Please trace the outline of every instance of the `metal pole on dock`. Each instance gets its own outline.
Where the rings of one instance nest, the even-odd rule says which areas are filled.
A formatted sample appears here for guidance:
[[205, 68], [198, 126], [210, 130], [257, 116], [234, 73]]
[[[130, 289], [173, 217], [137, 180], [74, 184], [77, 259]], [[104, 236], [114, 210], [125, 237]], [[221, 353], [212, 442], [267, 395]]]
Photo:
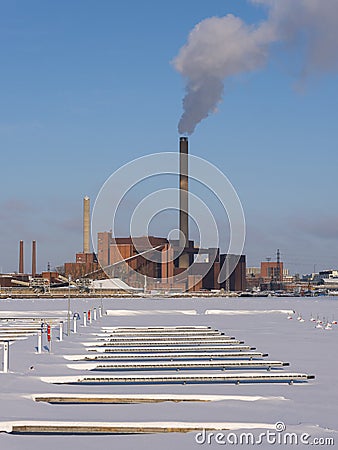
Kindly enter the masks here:
[[83, 326], [86, 327], [87, 325], [87, 314], [85, 310], [83, 313]]
[[40, 330], [42, 329], [38, 330], [38, 338], [37, 353], [40, 354], [42, 353], [42, 330]]
[[73, 319], [73, 331], [75, 335], [77, 332], [77, 314], [74, 314]]
[[60, 321], [59, 326], [59, 341], [62, 341], [63, 339], [63, 321]]
[[49, 344], [49, 351], [51, 354], [52, 346], [52, 329], [50, 324], [48, 324], [47, 327], [47, 340]]
[[71, 335], [70, 334], [70, 291], [71, 275], [69, 275], [68, 280], [68, 303], [67, 320], [67, 336]]
[[100, 317], [102, 317], [103, 310], [103, 306], [102, 291], [102, 283], [100, 283], [100, 303], [101, 313]]
[[6, 373], [8, 372], [9, 368], [9, 341], [5, 341], [3, 344], [3, 372]]

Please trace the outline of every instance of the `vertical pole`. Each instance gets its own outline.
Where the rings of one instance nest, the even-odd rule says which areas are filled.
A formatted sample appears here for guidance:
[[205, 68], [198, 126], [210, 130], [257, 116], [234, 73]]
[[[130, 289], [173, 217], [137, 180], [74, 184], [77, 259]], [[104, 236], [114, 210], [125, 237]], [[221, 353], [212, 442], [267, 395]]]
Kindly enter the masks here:
[[59, 326], [59, 341], [62, 341], [63, 339], [63, 321], [60, 321]]
[[10, 342], [6, 341], [3, 344], [3, 372], [6, 373], [8, 372], [9, 368], [9, 343]]
[[68, 280], [68, 303], [67, 320], [67, 336], [70, 336], [70, 289], [71, 275], [69, 275]]
[[230, 255], [226, 254], [225, 259], [226, 276], [225, 287], [226, 293], [229, 293], [230, 291], [230, 275], [229, 261]]
[[97, 312], [96, 308], [94, 308], [93, 313], [93, 320], [96, 321], [97, 319]]
[[100, 319], [102, 316], [102, 308], [100, 305], [98, 309], [99, 317]]
[[73, 331], [75, 335], [77, 332], [77, 317], [74, 313], [73, 320]]
[[52, 329], [50, 325], [48, 323], [47, 328], [47, 339], [49, 346], [49, 351], [51, 354], [52, 346]]
[[83, 326], [86, 327], [87, 325], [87, 315], [86, 311], [84, 312], [83, 313]]
[[100, 300], [101, 312], [101, 316], [99, 317], [102, 317], [103, 306], [102, 293], [102, 283], [100, 283]]
[[88, 320], [90, 324], [92, 323], [92, 319], [91, 310], [88, 310]]
[[37, 348], [38, 350], [37, 349], [38, 354], [41, 354], [42, 352], [42, 330], [38, 330], [38, 343]]

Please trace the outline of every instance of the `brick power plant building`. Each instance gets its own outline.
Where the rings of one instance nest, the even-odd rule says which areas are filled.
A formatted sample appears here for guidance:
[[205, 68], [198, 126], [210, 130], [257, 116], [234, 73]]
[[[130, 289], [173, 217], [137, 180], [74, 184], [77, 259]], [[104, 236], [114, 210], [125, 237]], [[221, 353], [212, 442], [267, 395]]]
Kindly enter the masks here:
[[[203, 249], [194, 246], [194, 242], [190, 240], [189, 246], [183, 250], [188, 257], [190, 269], [186, 275], [180, 276], [188, 268], [180, 267], [179, 245], [177, 241], [168, 241], [167, 239], [158, 237], [114, 238], [110, 232], [99, 232], [98, 237], [98, 259], [105, 270], [110, 276], [122, 278], [127, 275], [125, 282], [129, 281], [133, 286], [142, 287], [144, 283], [143, 277], [139, 277], [137, 273], [152, 279], [161, 280], [155, 285], [148, 281], [148, 288], [172, 289], [194, 291], [219, 289], [223, 288], [232, 291], [242, 291], [246, 289], [246, 263], [244, 254], [240, 256], [235, 269], [231, 274], [228, 281], [218, 282], [221, 268], [224, 263], [226, 255], [220, 254], [219, 249]], [[197, 253], [209, 256], [205, 259], [212, 262], [200, 262], [193, 264], [194, 257]], [[156, 258], [152, 253], [151, 261], [141, 254], [149, 252], [152, 248], [156, 248]], [[127, 259], [126, 264], [133, 270], [127, 274], [125, 264], [117, 264]]]
[[[107, 278], [120, 278], [131, 286], [139, 288], [156, 289], [190, 291], [222, 289], [229, 291], [244, 291], [246, 287], [246, 260], [245, 255], [231, 255], [221, 254], [219, 248], [210, 248], [202, 249], [195, 246], [194, 241], [189, 240], [188, 213], [188, 141], [187, 137], [181, 137], [179, 146], [180, 166], [180, 173], [179, 190], [180, 196], [179, 219], [179, 228], [184, 241], [182, 246], [182, 242], [154, 236], [132, 237], [114, 237], [111, 232], [103, 231], [98, 233], [97, 254], [90, 252], [90, 213], [89, 198], [85, 196], [84, 203], [83, 234], [83, 252], [76, 255], [76, 263], [65, 263], [65, 273], [74, 279], [84, 277], [100, 279]], [[229, 262], [234, 268], [226, 280], [218, 281], [222, 268]], [[205, 255], [205, 262], [196, 262], [195, 255]]]

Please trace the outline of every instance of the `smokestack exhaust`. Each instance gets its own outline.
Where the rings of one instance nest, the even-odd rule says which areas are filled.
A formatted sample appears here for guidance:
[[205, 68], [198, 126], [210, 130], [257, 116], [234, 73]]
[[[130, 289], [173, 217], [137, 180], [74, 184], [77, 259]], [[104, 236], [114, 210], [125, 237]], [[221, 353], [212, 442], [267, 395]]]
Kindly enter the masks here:
[[23, 240], [20, 240], [19, 249], [19, 273], [22, 274], [24, 273], [24, 244]]
[[86, 195], [83, 200], [83, 253], [90, 253], [90, 198]]
[[36, 242], [34, 239], [32, 242], [32, 277], [35, 277], [36, 275]]
[[[180, 240], [180, 246], [185, 248], [189, 246], [189, 242], [188, 207], [188, 192], [189, 188], [188, 177], [188, 137], [181, 137], [179, 143], [180, 165], [179, 188], [180, 197], [179, 202], [179, 218]], [[183, 251], [182, 255], [179, 258], [179, 268], [189, 268], [189, 254]]]

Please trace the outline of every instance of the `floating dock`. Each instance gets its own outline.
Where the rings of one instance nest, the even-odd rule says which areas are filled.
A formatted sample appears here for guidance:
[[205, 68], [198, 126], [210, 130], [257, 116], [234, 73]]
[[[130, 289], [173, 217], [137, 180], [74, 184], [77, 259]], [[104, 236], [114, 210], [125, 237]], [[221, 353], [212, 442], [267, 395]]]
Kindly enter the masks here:
[[192, 375], [188, 374], [162, 375], [141, 375], [129, 376], [93, 375], [65, 376], [54, 377], [56, 376], [40, 377], [41, 381], [54, 384], [113, 384], [117, 385], [124, 384], [142, 384], [146, 385], [157, 384], [188, 384], [225, 383], [232, 383], [236, 384], [245, 383], [287, 383], [292, 384], [295, 382], [306, 382], [310, 379], [314, 379], [315, 376], [301, 373], [288, 373], [280, 372], [278, 373], [268, 373], [260, 374], [256, 373], [216, 374], [211, 375], [207, 374], [196, 374]]
[[274, 430], [275, 424], [253, 423], [226, 423], [190, 422], [86, 422], [64, 421], [35, 421], [12, 421], [0, 422], [0, 432], [19, 434], [59, 434], [63, 435], [68, 434], [128, 434], [163, 433], [176, 433], [201, 432], [201, 430], [212, 431], [222, 430], [257, 429], [269, 429]]
[[163, 362], [143, 362], [123, 363], [119, 362], [109, 363], [88, 363], [68, 364], [67, 367], [76, 370], [101, 371], [147, 370], [162, 370], [213, 369], [219, 369], [223, 370], [232, 369], [250, 369], [252, 368], [269, 370], [273, 368], [279, 368], [289, 366], [289, 363], [280, 361], [213, 361], [209, 362], [205, 361], [187, 361], [173, 362], [165, 361]]
[[156, 354], [150, 353], [111, 353], [113, 354], [106, 353], [102, 354], [102, 352], [98, 355], [89, 354], [71, 355], [64, 355], [64, 359], [74, 361], [113, 361], [133, 359], [134, 360], [141, 360], [145, 359], [160, 360], [168, 359], [172, 360], [177, 359], [209, 360], [211, 361], [215, 359], [231, 359], [235, 358], [248, 359], [262, 358], [269, 355], [258, 352], [247, 351], [253, 349], [249, 347], [244, 348], [237, 348], [238, 351], [225, 352], [203, 353], [192, 352], [172, 353], [160, 353]]
[[[237, 345], [244, 344], [244, 341], [240, 341], [235, 339], [223, 340], [208, 342], [208, 340], [202, 340], [197, 342], [193, 342], [185, 340], [167, 341], [159, 341], [155, 340], [141, 341], [142, 346], [152, 347], [153, 346], [168, 346], [168, 342], [172, 347], [176, 347], [179, 345], [190, 345], [194, 344], [200, 346], [209, 344], [210, 345], [218, 346], [225, 345]], [[114, 342], [92, 341], [90, 342], [83, 342], [83, 346], [98, 347], [109, 347], [137, 346], [137, 341], [126, 341]]]
[[208, 402], [228, 400], [239, 401], [254, 401], [264, 399], [264, 397], [244, 396], [233, 396], [211, 395], [190, 395], [168, 394], [102, 394], [34, 394], [31, 398], [36, 402], [44, 402], [54, 404], [124, 404], [147, 403], [174, 402]]
[[[86, 350], [91, 353], [102, 353], [114, 355], [117, 354], [132, 354], [136, 357], [140, 355], [151, 354], [153, 358], [157, 354], [177, 354], [177, 355], [190, 353], [194, 354], [195, 358], [200, 356], [202, 354], [210, 354], [210, 357], [216, 356], [222, 353], [234, 354], [242, 351], [243, 347], [234, 346], [208, 347], [210, 346], [187, 347], [171, 347], [159, 348], [155, 346], [150, 347], [129, 347], [125, 348], [117, 347], [87, 347]], [[267, 353], [253, 352], [248, 355], [263, 357], [269, 355]]]

